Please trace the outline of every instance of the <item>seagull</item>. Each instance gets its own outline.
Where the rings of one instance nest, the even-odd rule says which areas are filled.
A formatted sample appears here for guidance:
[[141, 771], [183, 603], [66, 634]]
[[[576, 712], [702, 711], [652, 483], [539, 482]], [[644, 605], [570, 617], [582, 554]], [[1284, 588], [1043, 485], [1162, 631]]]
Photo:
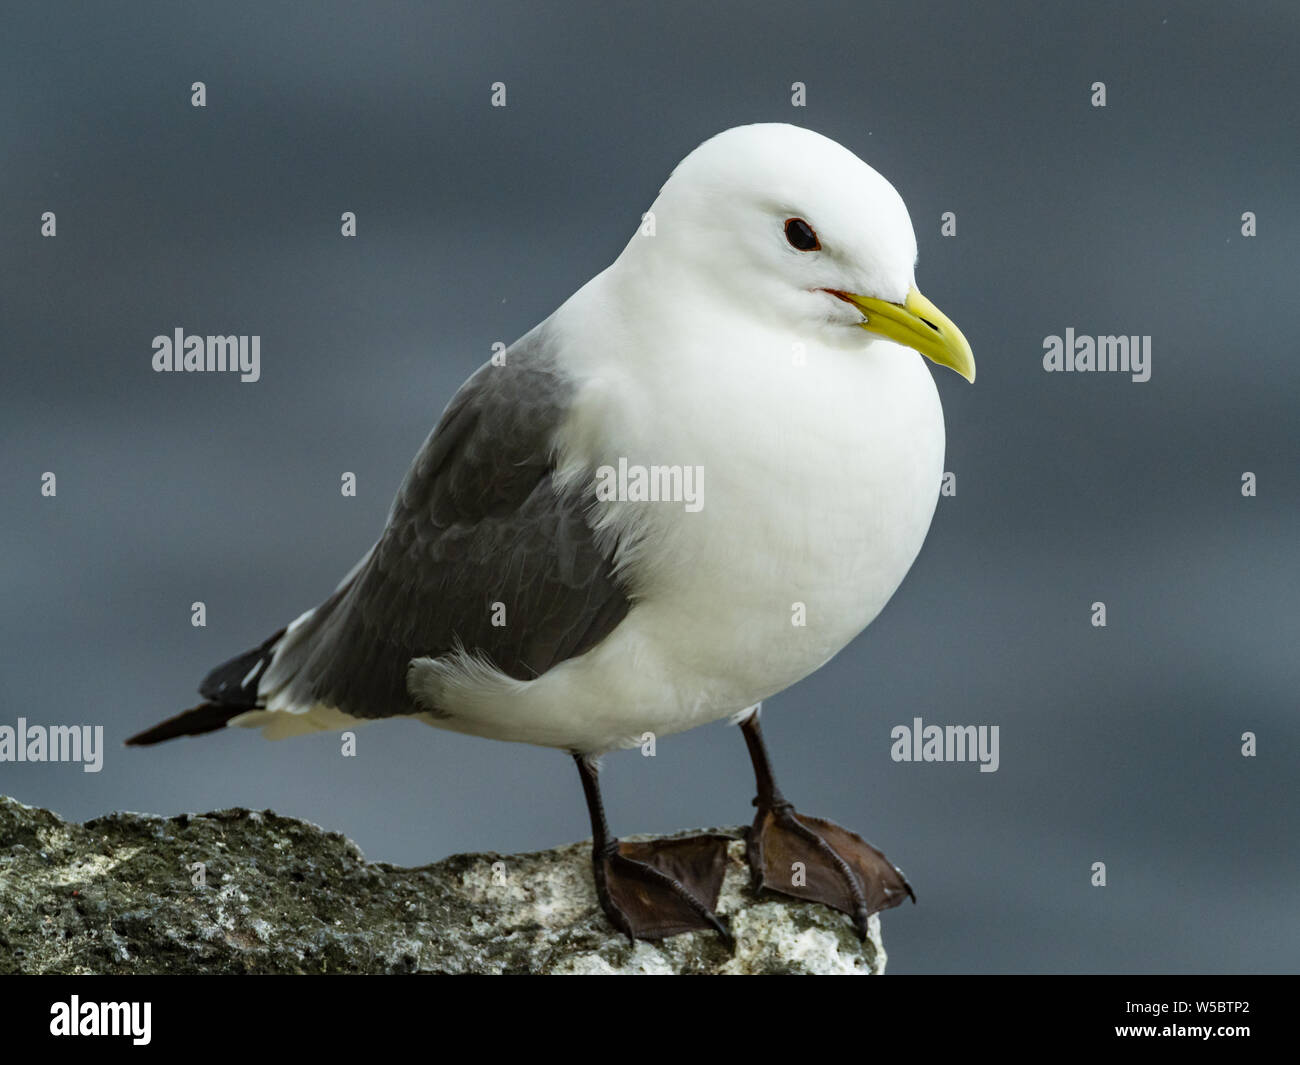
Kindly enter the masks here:
[[591, 818], [593, 875], [600, 905], [614, 927], [634, 941], [711, 929], [731, 943], [729, 925], [715, 913], [729, 839], [713, 834], [622, 842], [608, 827], [598, 787], [601, 755], [727, 718], [740, 725], [755, 770], [757, 813], [745, 841], [754, 885], [845, 912], [865, 939], [869, 916], [915, 895], [900, 870], [855, 832], [797, 811], [777, 787], [760, 727], [761, 704], [821, 667], [877, 617], [917, 557], [937, 505], [946, 439], [940, 399], [925, 359], [974, 381], [974, 354], [960, 330], [914, 284], [917, 242], [906, 205], [891, 184], [850, 150], [815, 132], [783, 123], [730, 128], [701, 144], [678, 164], [618, 258], [460, 387], [413, 461], [378, 540], [327, 599], [253, 649], [213, 669], [199, 687], [205, 702], [129, 739], [134, 746], [236, 726], [259, 728], [272, 739], [400, 716], [473, 736], [558, 748], [575, 759]]

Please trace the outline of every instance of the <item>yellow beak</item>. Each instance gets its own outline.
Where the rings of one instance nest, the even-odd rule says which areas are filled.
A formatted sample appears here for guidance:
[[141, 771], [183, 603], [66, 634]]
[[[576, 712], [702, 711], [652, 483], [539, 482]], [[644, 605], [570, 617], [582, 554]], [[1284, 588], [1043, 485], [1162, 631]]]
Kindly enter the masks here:
[[973, 384], [976, 368], [971, 347], [959, 328], [913, 286], [903, 305], [845, 292], [836, 292], [838, 296], [858, 308], [864, 315], [862, 328], [914, 349], [937, 364], [949, 367]]

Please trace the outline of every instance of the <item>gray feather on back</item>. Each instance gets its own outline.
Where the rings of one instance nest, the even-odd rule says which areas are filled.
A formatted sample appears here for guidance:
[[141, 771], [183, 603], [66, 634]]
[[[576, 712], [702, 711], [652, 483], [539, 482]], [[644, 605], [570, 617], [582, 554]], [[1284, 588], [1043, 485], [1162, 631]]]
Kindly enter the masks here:
[[508, 348], [504, 365], [485, 364], [461, 387], [418, 454], [399, 491], [382, 537], [350, 578], [302, 624], [289, 633], [267, 673], [263, 693], [286, 686], [296, 705], [326, 704], [362, 719], [418, 713], [406, 689], [407, 666], [414, 657], [437, 657], [460, 649], [483, 656], [514, 679], [529, 680], [596, 645], [624, 619], [630, 604], [606, 554], [598, 549], [578, 493], [557, 494], [553, 486], [553, 441], [574, 390], [551, 357], [545, 323]]

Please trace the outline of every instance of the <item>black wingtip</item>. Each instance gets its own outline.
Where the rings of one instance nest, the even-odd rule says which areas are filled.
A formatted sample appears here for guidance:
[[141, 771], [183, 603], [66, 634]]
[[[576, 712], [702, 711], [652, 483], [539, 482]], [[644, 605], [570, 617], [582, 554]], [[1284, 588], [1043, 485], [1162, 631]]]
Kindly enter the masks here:
[[273, 658], [278, 641], [284, 636], [286, 629], [282, 628], [256, 648], [234, 657], [210, 671], [200, 685], [200, 693], [205, 700], [214, 703], [251, 707], [256, 703], [258, 686], [262, 674]]
[[226, 726], [231, 719], [248, 711], [248, 707], [233, 707], [210, 703], [204, 703], [132, 736], [125, 741], [125, 746], [147, 746], [180, 736], [199, 735], [218, 730]]

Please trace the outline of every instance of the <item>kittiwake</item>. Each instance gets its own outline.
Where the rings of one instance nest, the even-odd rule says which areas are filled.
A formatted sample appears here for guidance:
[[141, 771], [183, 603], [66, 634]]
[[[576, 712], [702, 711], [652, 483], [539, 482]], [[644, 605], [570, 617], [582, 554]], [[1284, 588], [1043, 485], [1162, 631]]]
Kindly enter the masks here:
[[850, 151], [822, 135], [782, 123], [730, 128], [699, 146], [675, 168], [617, 260], [461, 386], [412, 462], [379, 539], [330, 596], [260, 645], [213, 670], [199, 687], [204, 703], [131, 738], [138, 746], [237, 724], [276, 738], [390, 717], [414, 717], [440, 729], [567, 750], [577, 762], [593, 824], [593, 866], [600, 904], [615, 927], [632, 938], [657, 938], [703, 927], [729, 935], [715, 911], [727, 840], [715, 835], [631, 843], [610, 834], [600, 801], [596, 758], [603, 753], [728, 717], [741, 724], [756, 773], [758, 814], [746, 837], [756, 884], [838, 908], [866, 935], [868, 916], [912, 894], [902, 873], [862, 838], [828, 821], [797, 813], [774, 783], [759, 725], [759, 704], [819, 668], [876, 618], [915, 560], [935, 511], [943, 471], [944, 423], [937, 389], [922, 357], [974, 381], [974, 356], [963, 334], [913, 284], [918, 245], [905, 203], [889, 182]]

